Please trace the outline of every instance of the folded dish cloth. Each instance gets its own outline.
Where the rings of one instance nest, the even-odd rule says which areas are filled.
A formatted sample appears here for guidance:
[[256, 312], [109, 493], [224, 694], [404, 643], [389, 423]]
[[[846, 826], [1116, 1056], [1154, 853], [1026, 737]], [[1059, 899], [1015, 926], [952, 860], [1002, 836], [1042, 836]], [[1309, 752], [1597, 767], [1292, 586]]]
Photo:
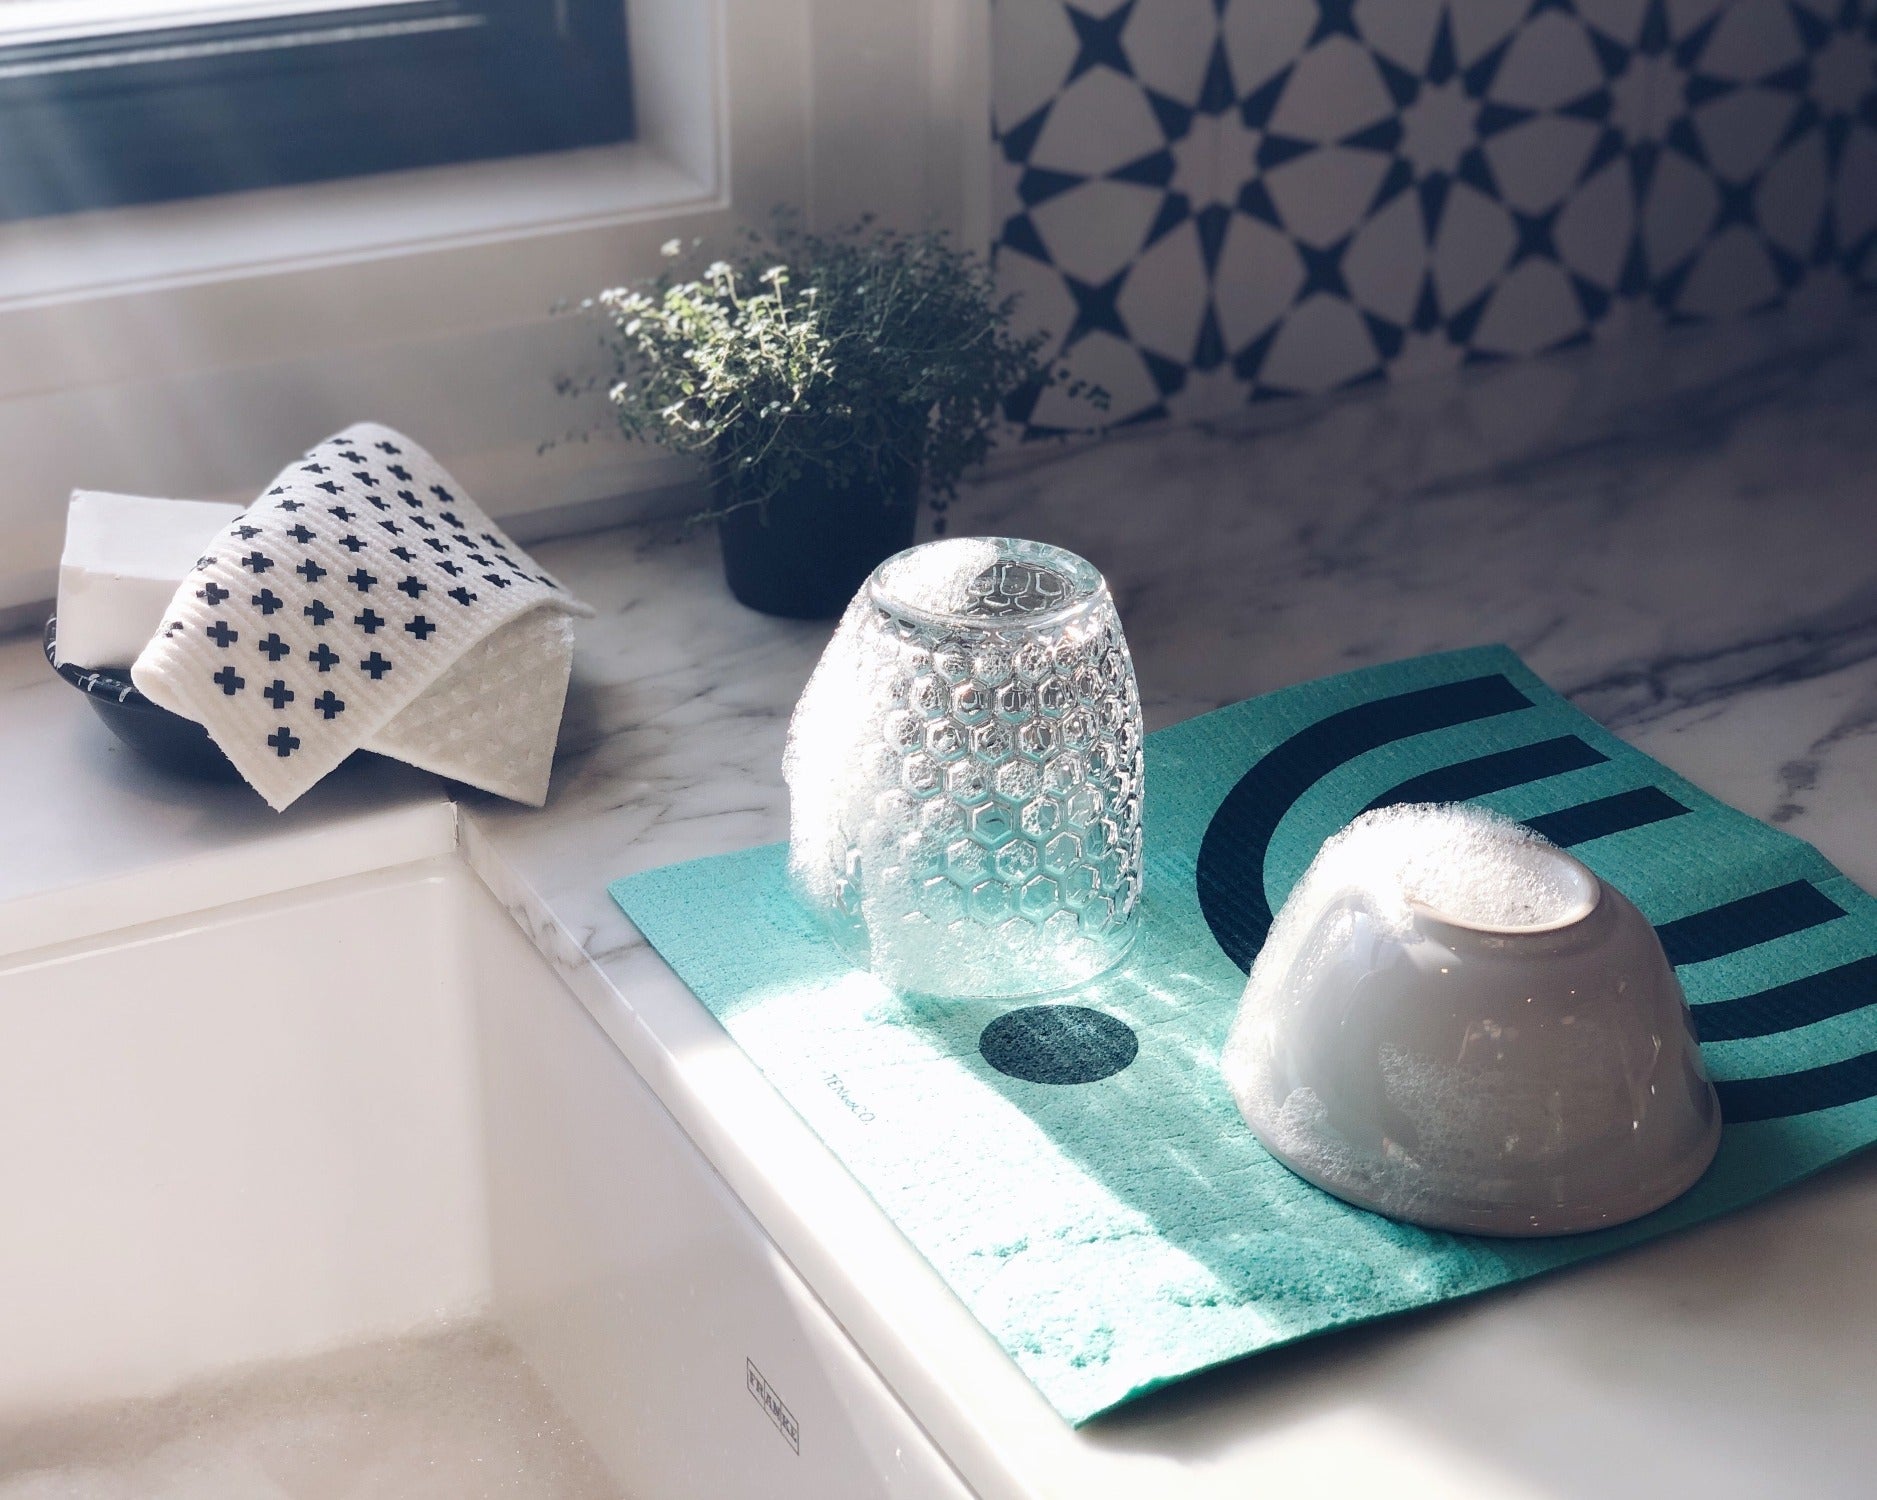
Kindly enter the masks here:
[[570, 616], [592, 614], [500, 531], [432, 457], [408, 438], [383, 426], [362, 422], [321, 443], [281, 473], [266, 493], [218, 535], [173, 598], [165, 623], [132, 666], [133, 683], [152, 701], [202, 725], [272, 808], [285, 808], [358, 748], [368, 748], [532, 806], [543, 803], [571, 666]]

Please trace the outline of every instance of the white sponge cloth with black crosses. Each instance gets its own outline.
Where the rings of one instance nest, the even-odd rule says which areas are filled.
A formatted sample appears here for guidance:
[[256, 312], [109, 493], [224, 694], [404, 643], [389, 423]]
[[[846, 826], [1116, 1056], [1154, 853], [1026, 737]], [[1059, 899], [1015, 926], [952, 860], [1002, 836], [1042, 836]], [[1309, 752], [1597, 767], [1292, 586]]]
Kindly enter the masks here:
[[241, 773], [276, 810], [289, 805], [358, 748], [370, 748], [534, 806], [543, 802], [572, 659], [567, 617], [591, 613], [498, 528], [431, 456], [403, 434], [362, 422], [321, 443], [281, 473], [263, 496], [217, 536], [173, 598], [164, 625], [132, 666], [133, 683], [152, 701], [202, 725]]
[[564, 612], [541, 607], [506, 624], [470, 648], [459, 661], [365, 743], [367, 749], [534, 807], [544, 804], [573, 658], [572, 623]]

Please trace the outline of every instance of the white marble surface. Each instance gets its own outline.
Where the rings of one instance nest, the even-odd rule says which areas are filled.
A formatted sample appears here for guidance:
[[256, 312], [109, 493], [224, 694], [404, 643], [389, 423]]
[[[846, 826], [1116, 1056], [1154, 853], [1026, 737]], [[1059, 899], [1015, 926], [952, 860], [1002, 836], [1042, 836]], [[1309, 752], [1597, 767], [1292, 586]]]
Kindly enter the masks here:
[[[1150, 729], [1298, 680], [1424, 652], [1502, 640], [1587, 712], [1727, 800], [1815, 842], [1854, 876], [1877, 880], [1877, 764], [1869, 738], [1877, 720], [1877, 320], [1867, 317], [1858, 337], [1791, 348], [1746, 338], [1505, 369], [1464, 387], [1408, 386], [1230, 431], [1139, 431], [1011, 473], [971, 494], [954, 512], [963, 529], [1031, 535], [1084, 553], [1109, 576], [1132, 645]], [[473, 817], [577, 948], [603, 964], [627, 955], [637, 940], [604, 893], [605, 881], [644, 867], [787, 836], [779, 763], [787, 716], [828, 628], [764, 620], [726, 600], [708, 540], [636, 528], [539, 548], [601, 611], [583, 636], [551, 797], [543, 813], [472, 798]], [[1612, 417], [1607, 386], [1619, 383], [1645, 401]]]
[[[600, 610], [581, 642], [550, 802], [539, 813], [473, 795], [461, 802], [464, 852], [968, 1478], [986, 1494], [1239, 1493], [1248, 1473], [1306, 1494], [1384, 1467], [1446, 1494], [1659, 1494], [1668, 1474], [1716, 1494], [1764, 1493], [1802, 1469], [1808, 1494], [1857, 1493], [1877, 1458], [1877, 1438], [1829, 1421], [1848, 1394], [1877, 1385], [1877, 1351], [1853, 1333], [1877, 1303], [1858, 1300], [1865, 1226], [1877, 1221], [1877, 1169], [1855, 1164], [1762, 1208], [1663, 1245], [1475, 1304], [1246, 1366], [1069, 1434], [637, 936], [605, 894], [606, 881], [641, 868], [783, 837], [787, 823], [779, 765], [786, 717], [828, 629], [759, 618], [728, 601], [709, 539], [643, 527], [541, 545], [537, 555]], [[1436, 649], [1503, 640], [1590, 713], [1722, 798], [1806, 837], [1868, 887], [1877, 869], [1877, 327], [1868, 316], [1823, 342], [1782, 325], [1488, 372], [1466, 383], [1377, 390], [1322, 407], [1276, 407], [1230, 429], [1138, 431], [1085, 450], [1034, 455], [972, 492], [953, 513], [967, 529], [1030, 534], [1083, 552], [1111, 578], [1135, 656], [1151, 727], [1310, 676]], [[127, 764], [72, 694], [45, 674], [34, 640], [0, 646], [0, 918], [51, 891], [163, 869], [218, 846], [329, 832], [349, 839], [445, 805], [423, 778], [368, 774], [309, 798], [278, 823], [237, 790], [204, 795]], [[1672, 1462], [1620, 1463], [1609, 1448], [1560, 1440], [1573, 1423], [1626, 1432], [1627, 1453], [1664, 1425], [1683, 1433]], [[1830, 1376], [1768, 1389], [1768, 1359], [1822, 1367]], [[1705, 1369], [1700, 1402], [1673, 1379], [1684, 1355]], [[1829, 1318], [1796, 1290], [1809, 1285], [1846, 1315]], [[1526, 1383], [1523, 1403], [1500, 1398], [1509, 1372]]]

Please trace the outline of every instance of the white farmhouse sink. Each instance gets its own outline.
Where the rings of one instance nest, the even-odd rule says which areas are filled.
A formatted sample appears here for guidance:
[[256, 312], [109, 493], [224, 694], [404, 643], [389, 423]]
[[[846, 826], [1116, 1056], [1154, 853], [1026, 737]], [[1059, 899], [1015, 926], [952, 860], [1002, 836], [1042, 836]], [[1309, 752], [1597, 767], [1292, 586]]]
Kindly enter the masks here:
[[[0, 1495], [112, 1495], [46, 1455], [98, 1461], [86, 1438], [151, 1413], [264, 1409], [318, 1390], [357, 1390], [456, 1383], [440, 1400], [456, 1422], [520, 1421], [557, 1426], [534, 1494], [643, 1496], [960, 1497], [968, 1491], [577, 1000], [454, 853], [399, 864], [0, 957]], [[371, 1434], [347, 1433], [348, 1474], [303, 1475], [265, 1489], [217, 1488], [198, 1435], [196, 1479], [163, 1495], [403, 1495], [404, 1488], [372, 1488]], [[513, 1388], [492, 1408], [468, 1387], [480, 1379]]]

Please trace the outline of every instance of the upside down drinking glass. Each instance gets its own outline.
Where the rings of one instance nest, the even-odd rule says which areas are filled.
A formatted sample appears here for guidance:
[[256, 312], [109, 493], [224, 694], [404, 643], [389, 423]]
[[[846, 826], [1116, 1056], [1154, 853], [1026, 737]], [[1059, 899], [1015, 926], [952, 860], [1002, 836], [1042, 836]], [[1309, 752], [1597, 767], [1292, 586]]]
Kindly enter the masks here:
[[784, 768], [791, 796], [790, 873], [796, 889], [852, 960], [904, 992], [1006, 998], [1083, 983], [1121, 961], [1135, 936], [1141, 889], [1142, 735], [1138, 692], [1129, 652], [1106, 584], [1094, 566], [1064, 549], [1024, 540], [959, 538], [917, 546], [882, 563], [852, 602], [794, 711]]

